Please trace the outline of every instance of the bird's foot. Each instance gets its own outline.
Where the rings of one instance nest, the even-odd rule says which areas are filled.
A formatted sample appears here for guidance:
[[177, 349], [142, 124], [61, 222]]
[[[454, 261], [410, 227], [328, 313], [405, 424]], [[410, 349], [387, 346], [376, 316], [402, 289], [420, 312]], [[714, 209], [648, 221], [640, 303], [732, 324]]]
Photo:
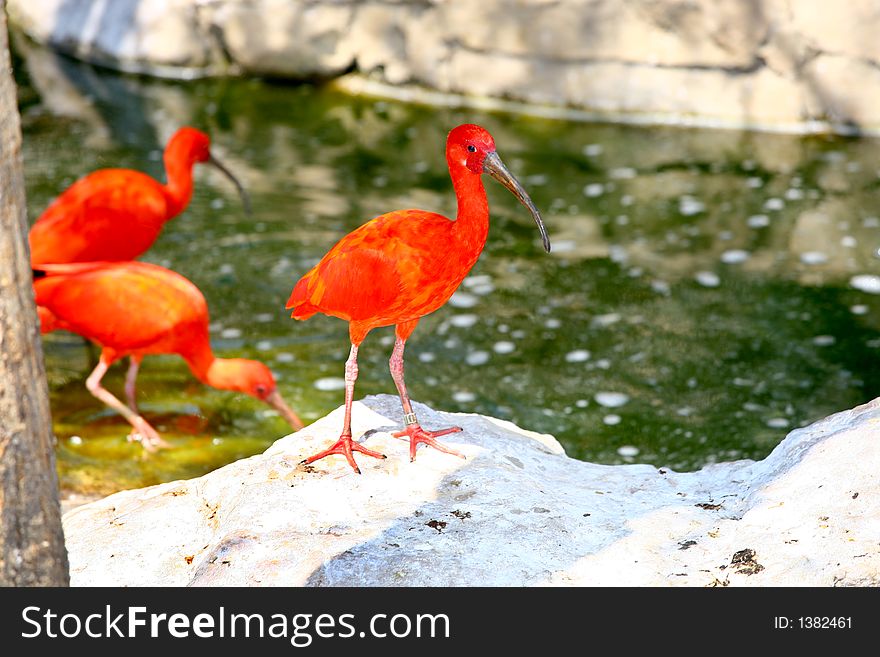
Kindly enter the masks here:
[[161, 448], [170, 448], [173, 446], [163, 439], [153, 427], [141, 417], [137, 417], [134, 423], [134, 430], [127, 436], [128, 442], [140, 442], [143, 448], [149, 452], [154, 452]]
[[432, 431], [424, 430], [419, 424], [411, 424], [406, 426], [403, 430], [393, 433], [393, 437], [401, 437], [408, 436], [410, 440], [410, 458], [411, 462], [415, 460], [417, 447], [419, 443], [423, 443], [432, 447], [442, 452], [466, 459], [466, 456], [458, 452], [448, 448], [437, 442], [435, 438], [440, 436], [463, 431], [461, 427], [456, 426], [444, 429]]
[[359, 452], [375, 458], [386, 459], [385, 455], [375, 451], [366, 448], [358, 443], [353, 441], [350, 435], [342, 435], [336, 443], [331, 447], [308, 458], [301, 461], [301, 464], [308, 464], [331, 455], [344, 455], [351, 466], [357, 474], [361, 473], [359, 468], [353, 457], [353, 452]]

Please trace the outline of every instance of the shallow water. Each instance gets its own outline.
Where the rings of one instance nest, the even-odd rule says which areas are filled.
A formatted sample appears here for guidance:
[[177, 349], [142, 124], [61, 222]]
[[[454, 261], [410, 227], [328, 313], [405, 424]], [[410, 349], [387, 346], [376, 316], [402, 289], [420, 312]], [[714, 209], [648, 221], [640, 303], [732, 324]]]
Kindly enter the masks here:
[[[121, 76], [34, 51], [15, 64], [22, 92], [29, 215], [32, 221], [54, 196], [78, 177], [98, 167], [127, 166], [162, 176], [161, 147], [176, 127], [190, 123], [211, 133], [219, 157], [244, 181], [253, 199], [254, 219], [245, 219], [233, 188], [217, 173], [200, 168], [190, 208], [170, 223], [146, 259], [181, 271], [204, 291], [212, 316], [212, 343], [218, 355], [261, 358], [278, 374], [282, 395], [309, 422], [341, 405], [343, 365], [348, 352], [347, 325], [319, 315], [303, 323], [290, 320], [283, 306], [295, 282], [344, 234], [380, 212], [413, 206], [454, 215], [455, 205], [442, 151], [447, 130], [462, 122], [478, 122], [494, 135], [500, 154], [542, 209], [555, 250], [546, 256], [531, 217], [504, 188], [487, 179], [492, 219], [486, 250], [452, 302], [422, 321], [407, 346], [407, 380], [412, 398], [446, 411], [485, 413], [558, 438], [573, 457], [604, 463], [644, 462], [686, 471], [720, 460], [763, 457], [793, 428], [880, 395], [880, 259], [880, 145], [879, 141], [572, 123], [469, 110], [435, 109], [344, 95], [313, 85], [290, 86], [260, 81], [221, 80], [179, 84]], [[141, 370], [138, 395], [145, 415], [177, 448], [147, 457], [124, 440], [129, 426], [84, 391], [92, 357], [79, 338], [58, 332], [44, 341], [62, 484], [67, 491], [98, 493], [201, 474], [234, 459], [261, 451], [288, 429], [258, 401], [199, 385], [178, 357], [148, 357]], [[361, 349], [357, 396], [395, 392], [387, 367], [394, 330], [374, 330]], [[124, 365], [117, 365], [106, 378], [107, 387], [121, 396]]]

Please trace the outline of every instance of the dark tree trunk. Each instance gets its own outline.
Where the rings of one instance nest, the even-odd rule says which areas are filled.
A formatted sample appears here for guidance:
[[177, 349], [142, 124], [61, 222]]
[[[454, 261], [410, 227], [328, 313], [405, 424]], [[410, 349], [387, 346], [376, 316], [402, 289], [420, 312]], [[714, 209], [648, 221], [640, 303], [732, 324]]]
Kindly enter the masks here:
[[68, 564], [61, 523], [48, 393], [34, 303], [26, 238], [27, 229], [21, 149], [21, 135], [15, 85], [12, 77], [4, 0], [0, 0], [0, 586], [56, 586], [69, 584]]

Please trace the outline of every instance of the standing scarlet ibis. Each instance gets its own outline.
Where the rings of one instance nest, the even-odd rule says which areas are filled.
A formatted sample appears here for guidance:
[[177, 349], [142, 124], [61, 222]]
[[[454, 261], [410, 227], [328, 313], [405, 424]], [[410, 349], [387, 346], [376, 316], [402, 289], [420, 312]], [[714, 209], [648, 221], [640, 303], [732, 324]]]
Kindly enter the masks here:
[[183, 127], [172, 136], [163, 154], [168, 183], [164, 185], [146, 174], [130, 169], [100, 169], [77, 181], [56, 198], [30, 228], [29, 237], [32, 265], [75, 262], [132, 260], [147, 251], [157, 238], [165, 222], [182, 212], [191, 199], [193, 188], [192, 170], [195, 163], [206, 162], [216, 167], [232, 181], [240, 193], [246, 212], [250, 213], [250, 203], [244, 188], [231, 172], [210, 154], [210, 139], [205, 133], [190, 127]]
[[[216, 388], [246, 393], [273, 406], [296, 431], [304, 426], [299, 418], [286, 404], [278, 391], [275, 379], [267, 366], [255, 360], [215, 358], [209, 343], [209, 316], [205, 299], [196, 286], [176, 272], [148, 263], [129, 261], [43, 265], [36, 272], [34, 287], [43, 334], [58, 329], [69, 330], [99, 344], [102, 349], [99, 363], [87, 380], [86, 386], [93, 395], [118, 412], [135, 428], [130, 439], [141, 440], [144, 447], [151, 451], [166, 444], [155, 430], [138, 412], [135, 400], [135, 381], [141, 360], [148, 354], [177, 354], [184, 358], [194, 375], [202, 382]], [[110, 364], [126, 356], [131, 358], [125, 383], [127, 407], [100, 384]]]
[[489, 228], [489, 209], [481, 174], [488, 173], [510, 190], [531, 212], [540, 231], [545, 250], [550, 252], [550, 242], [538, 211], [526, 192], [505, 166], [496, 152], [494, 141], [486, 129], [467, 123], [454, 128], [447, 137], [446, 157], [458, 204], [458, 216], [455, 221], [438, 214], [421, 210], [402, 210], [380, 215], [345, 236], [295, 286], [287, 304], [293, 318], [303, 320], [319, 312], [348, 321], [351, 347], [345, 370], [345, 415], [342, 435], [333, 446], [305, 460], [307, 464], [332, 454], [343, 454], [356, 473], [360, 472], [351, 451], [357, 451], [373, 457], [386, 458], [382, 454], [365, 448], [351, 439], [351, 407], [358, 370], [357, 349], [371, 329], [395, 324], [396, 339], [390, 362], [390, 371], [402, 401], [405, 428], [393, 435], [410, 438], [410, 459], [414, 461], [418, 444], [424, 443], [447, 453], [463, 456], [437, 443], [436, 437], [462, 430], [459, 426], [429, 432], [421, 427], [413, 411], [404, 381], [404, 346], [420, 318], [440, 308], [450, 297], [476, 262], [484, 247]]

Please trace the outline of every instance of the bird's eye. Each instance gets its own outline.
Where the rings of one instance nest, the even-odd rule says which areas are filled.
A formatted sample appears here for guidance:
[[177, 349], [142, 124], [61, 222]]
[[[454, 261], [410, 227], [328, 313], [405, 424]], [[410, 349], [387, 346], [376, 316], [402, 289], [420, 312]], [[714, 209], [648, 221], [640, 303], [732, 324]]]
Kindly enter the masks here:
[[476, 148], [473, 144], [471, 144], [467, 146], [467, 150], [472, 153], [476, 152], [477, 149]]
[[265, 386], [261, 384], [256, 386], [256, 392], [261, 395], [265, 394], [266, 392], [266, 386]]

